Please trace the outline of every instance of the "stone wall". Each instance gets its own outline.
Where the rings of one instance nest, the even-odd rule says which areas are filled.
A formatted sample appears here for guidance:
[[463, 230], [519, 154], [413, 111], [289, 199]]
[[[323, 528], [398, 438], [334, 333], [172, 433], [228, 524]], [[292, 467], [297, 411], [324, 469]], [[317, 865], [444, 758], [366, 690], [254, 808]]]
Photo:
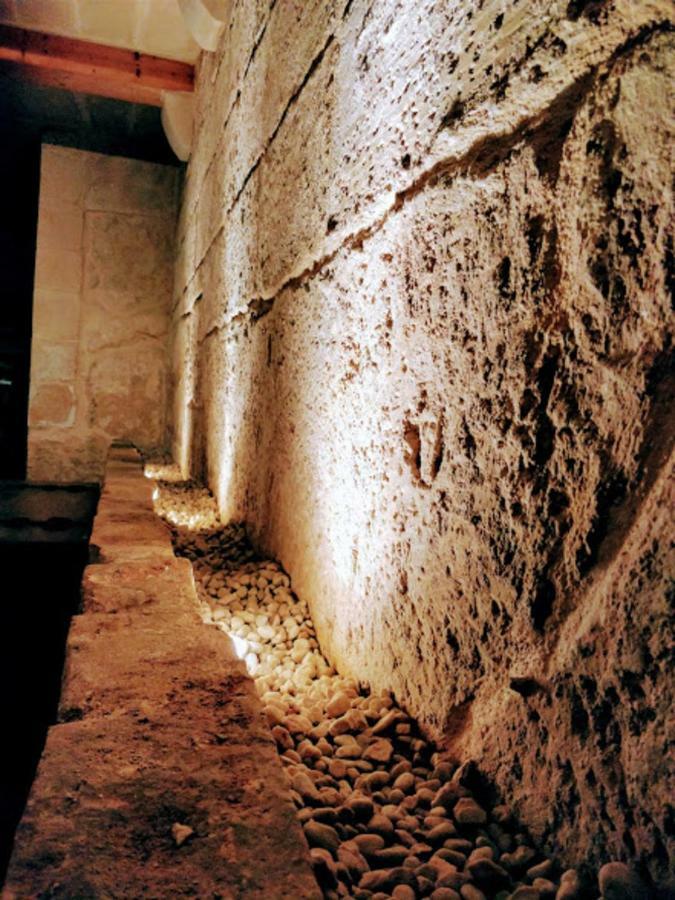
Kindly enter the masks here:
[[667, 71], [672, 62], [671, 5], [663, 0], [588, 2], [328, 0], [240, 3], [234, 9], [219, 53], [203, 55], [198, 75], [196, 144], [188, 170], [180, 220], [172, 344], [174, 452], [186, 472], [206, 476], [226, 517], [246, 521], [256, 541], [282, 561], [300, 595], [309, 601], [323, 649], [340, 670], [388, 689], [438, 737], [458, 752], [474, 754], [540, 841], [556, 846], [570, 863], [620, 858], [642, 863], [658, 880], [666, 877], [674, 783], [668, 764], [669, 565], [673, 572], [667, 503], [672, 485], [672, 347], [669, 144], [672, 132]]
[[34, 481], [84, 482], [101, 479], [109, 444], [116, 439], [131, 441], [147, 450], [165, 444], [166, 347], [169, 323], [178, 177], [177, 168], [44, 144], [42, 154], [31, 361], [28, 477]]

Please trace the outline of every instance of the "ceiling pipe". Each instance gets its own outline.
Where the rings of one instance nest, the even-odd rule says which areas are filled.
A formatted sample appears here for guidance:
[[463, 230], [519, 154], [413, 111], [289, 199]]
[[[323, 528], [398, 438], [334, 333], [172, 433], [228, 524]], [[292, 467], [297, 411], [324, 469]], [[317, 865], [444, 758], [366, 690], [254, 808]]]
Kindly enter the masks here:
[[179, 92], [162, 92], [162, 101], [161, 121], [168, 141], [177, 158], [184, 162], [189, 159], [192, 146], [194, 110], [194, 94]]
[[224, 26], [224, 18], [220, 19], [220, 15], [226, 16], [229, 3], [223, 3], [216, 0], [200, 0], [178, 0], [180, 9], [187, 27], [194, 39], [202, 49], [209, 51], [216, 51]]

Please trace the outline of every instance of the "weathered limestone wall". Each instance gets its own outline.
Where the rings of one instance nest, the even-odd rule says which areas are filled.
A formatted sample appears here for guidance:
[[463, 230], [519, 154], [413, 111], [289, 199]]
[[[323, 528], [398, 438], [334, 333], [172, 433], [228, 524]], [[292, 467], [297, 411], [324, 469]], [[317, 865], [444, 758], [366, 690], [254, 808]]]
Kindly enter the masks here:
[[463, 753], [474, 753], [539, 839], [558, 846], [572, 863], [612, 857], [644, 862], [656, 878], [665, 879], [674, 783], [668, 760], [671, 541], [667, 506], [672, 484], [672, 311], [668, 294], [671, 118], [667, 69], [672, 62], [671, 5], [663, 0], [588, 2], [321, 0], [301, 4], [239, 0], [219, 52], [201, 57], [196, 144], [188, 170], [180, 222], [172, 343], [174, 451], [185, 471], [206, 475], [227, 518], [245, 519], [257, 541], [280, 559], [311, 608], [323, 649], [342, 671], [387, 688], [436, 735]]
[[29, 423], [28, 477], [34, 481], [80, 482], [101, 479], [108, 448], [113, 439], [128, 440], [147, 450], [165, 444], [166, 345], [169, 326], [178, 172], [177, 168], [44, 144], [42, 153], [40, 198], [34, 296]]

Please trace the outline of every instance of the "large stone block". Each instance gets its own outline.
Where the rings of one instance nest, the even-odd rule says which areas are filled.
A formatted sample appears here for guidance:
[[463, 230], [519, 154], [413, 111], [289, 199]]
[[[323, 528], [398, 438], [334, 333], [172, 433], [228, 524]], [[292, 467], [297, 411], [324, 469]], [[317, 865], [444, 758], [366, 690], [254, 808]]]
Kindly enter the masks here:
[[[181, 724], [170, 710], [159, 715], [141, 709], [112, 719], [92, 719], [59, 725], [50, 729], [43, 757], [17, 836], [5, 886], [6, 898], [46, 895], [58, 891], [69, 897], [216, 896], [239, 898], [320, 898], [306, 856], [307, 852], [271, 739], [240, 734], [244, 743], [228, 743], [222, 719], [205, 710]], [[179, 845], [174, 826], [186, 826], [190, 839]], [[251, 709], [243, 718], [258, 719], [258, 709]]]
[[175, 167], [99, 154], [89, 154], [87, 188], [83, 202], [84, 210], [91, 211], [118, 212], [129, 214], [158, 214], [157, 227], [161, 229], [165, 222], [172, 222], [175, 210], [178, 171]]
[[37, 353], [33, 358], [31, 368], [31, 378], [33, 383], [54, 381], [65, 382], [74, 382], [77, 372], [78, 348], [77, 342], [73, 340], [65, 341], [36, 340], [35, 347]]
[[168, 608], [181, 613], [191, 610], [196, 614], [196, 595], [191, 563], [185, 559], [175, 558], [150, 561], [139, 561], [111, 563], [105, 565], [93, 564], [85, 569], [82, 584], [82, 607], [84, 612], [100, 614], [107, 613], [114, 615], [122, 611], [136, 610], [139, 614], [153, 617]]
[[[34, 298], [33, 323], [33, 332], [37, 340], [53, 342], [70, 341], [78, 342], [80, 331], [81, 301], [78, 290], [70, 291], [55, 290], [50, 287], [41, 289], [38, 285]], [[36, 356], [40, 351], [40, 347], [36, 345]]]
[[76, 410], [76, 399], [71, 385], [63, 382], [45, 382], [33, 386], [31, 394], [29, 423], [32, 427], [47, 426], [55, 426], [68, 427], [74, 425]]
[[85, 291], [106, 291], [116, 296], [119, 310], [126, 312], [140, 304], [156, 308], [163, 300], [167, 304], [171, 294], [171, 268], [167, 265], [171, 253], [172, 221], [145, 215], [101, 211], [86, 213], [85, 253], [86, 261], [83, 286]]
[[155, 342], [144, 341], [137, 343], [130, 341], [121, 347], [111, 347], [86, 355], [84, 363], [86, 370], [86, 391], [89, 398], [88, 424], [90, 428], [100, 428], [111, 437], [128, 440], [144, 448], [162, 446], [165, 416], [165, 348]]
[[96, 517], [90, 540], [90, 560], [100, 563], [150, 558], [155, 559], [173, 558], [173, 553], [169, 529], [153, 513], [139, 514], [130, 517], [126, 511], [98, 512]]
[[52, 205], [45, 199], [41, 206], [41, 211], [38, 222], [38, 229], [37, 240], [38, 246], [48, 246], [56, 250], [74, 251], [80, 253], [82, 249], [83, 221], [82, 208], [76, 204], [67, 204], [61, 201], [57, 204]]
[[108, 441], [97, 434], [80, 434], [77, 429], [63, 429], [57, 426], [45, 428], [29, 428], [28, 477], [33, 482], [93, 483], [102, 480]]
[[66, 292], [79, 292], [82, 283], [83, 265], [82, 253], [80, 247], [76, 250], [64, 250], [57, 246], [38, 245], [36, 258], [35, 283], [37, 288]]
[[109, 716], [134, 710], [171, 709], [177, 717], [195, 715], [197, 710], [206, 705], [218, 706], [225, 728], [227, 716], [236, 716], [228, 705], [244, 697], [250, 706], [254, 688], [242, 662], [236, 658], [230, 638], [217, 628], [204, 625], [197, 613], [195, 598], [191, 607], [167, 603], [153, 604], [151, 609], [147, 602], [112, 613], [88, 613], [74, 617], [68, 636], [62, 691], [59, 706], [59, 721], [65, 721], [90, 716]]
[[64, 203], [81, 207], [86, 189], [87, 181], [88, 156], [80, 151], [72, 148], [50, 145], [43, 145], [40, 178], [40, 195], [50, 207], [60, 205]]

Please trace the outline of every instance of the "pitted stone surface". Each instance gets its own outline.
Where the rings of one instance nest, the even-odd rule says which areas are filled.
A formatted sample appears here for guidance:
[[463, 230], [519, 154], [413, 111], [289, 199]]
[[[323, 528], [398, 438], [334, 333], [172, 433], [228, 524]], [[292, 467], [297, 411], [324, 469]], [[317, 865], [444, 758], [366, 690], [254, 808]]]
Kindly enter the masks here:
[[[573, 863], [617, 857], [644, 865], [656, 879], [666, 879], [671, 845], [667, 760], [673, 749], [664, 727], [671, 698], [665, 663], [670, 650], [668, 574], [673, 565], [668, 510], [672, 452], [671, 165], [672, 123], [667, 72], [672, 65], [672, 6], [660, 0], [592, 3], [396, 3], [305, 4], [294, 21], [277, 4], [235, 5], [226, 45], [202, 61], [197, 94], [197, 137], [183, 197], [173, 335], [175, 457], [186, 473], [207, 478], [226, 521], [246, 521], [257, 543], [281, 561], [311, 611], [323, 651], [342, 673], [389, 690], [436, 738], [476, 754], [538, 837]], [[610, 635], [589, 640], [588, 627], [600, 617]], [[264, 90], [275, 57], [275, 90]]]

